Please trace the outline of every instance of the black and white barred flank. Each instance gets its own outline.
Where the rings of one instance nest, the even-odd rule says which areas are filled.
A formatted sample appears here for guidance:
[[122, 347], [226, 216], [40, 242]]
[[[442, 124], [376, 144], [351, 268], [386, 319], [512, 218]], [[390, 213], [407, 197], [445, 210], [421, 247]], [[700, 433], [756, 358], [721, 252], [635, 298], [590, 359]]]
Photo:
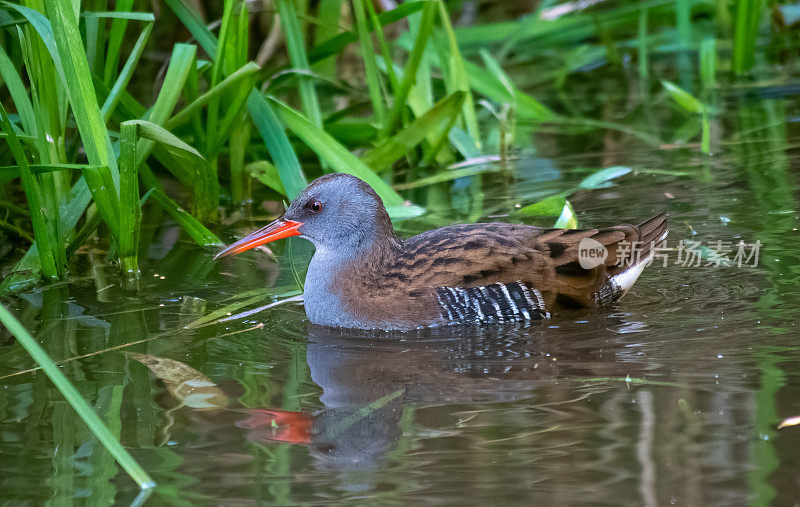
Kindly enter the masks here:
[[489, 324], [528, 321], [549, 318], [549, 314], [546, 310], [541, 293], [535, 289], [530, 289], [520, 282], [498, 283], [471, 288], [451, 287], [441, 287], [436, 290], [438, 301], [440, 305], [442, 318], [451, 323], [476, 324]]

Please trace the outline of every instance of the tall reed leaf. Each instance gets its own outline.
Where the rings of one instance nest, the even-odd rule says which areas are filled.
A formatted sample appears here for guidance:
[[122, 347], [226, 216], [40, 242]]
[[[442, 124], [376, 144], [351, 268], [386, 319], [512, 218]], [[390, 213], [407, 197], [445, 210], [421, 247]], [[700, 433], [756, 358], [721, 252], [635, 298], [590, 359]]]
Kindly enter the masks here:
[[705, 89], [710, 88], [716, 84], [717, 58], [717, 52], [716, 39], [713, 37], [707, 37], [701, 42], [699, 55], [701, 83]]
[[[124, 16], [113, 18], [109, 32], [103, 72], [104, 83], [110, 86], [117, 69], [124, 35], [128, 21]], [[117, 0], [115, 6], [116, 10], [116, 14], [127, 14], [133, 6], [135, 0]]]
[[[316, 62], [337, 54], [341, 53], [346, 46], [358, 40], [358, 35], [351, 32], [344, 32], [316, 46], [310, 51], [308, 56], [311, 63]], [[383, 26], [399, 21], [420, 10], [425, 6], [426, 2], [408, 2], [400, 5], [396, 8], [382, 13], [377, 17], [380, 25]], [[168, 2], [173, 0], [164, 0]]]
[[447, 39], [448, 51], [448, 61], [441, 63], [447, 67], [446, 80], [450, 93], [459, 90], [466, 94], [463, 104], [463, 116], [467, 131], [477, 146], [481, 147], [481, 139], [476, 116], [472, 94], [468, 79], [465, 65], [451, 21], [444, 2], [439, 2], [439, 17]]
[[[277, 117], [266, 100], [255, 88], [250, 93], [247, 100], [247, 109], [263, 140], [265, 145], [277, 168], [288, 196], [292, 199], [298, 195], [307, 185], [307, 181], [294, 151]], [[208, 54], [216, 54], [216, 39], [201, 20], [193, 13], [179, 0], [163, 0], [167, 4]]]
[[[28, 168], [32, 174], [43, 174], [61, 171], [67, 171], [72, 170], [77, 171], [81, 171], [85, 169], [97, 169], [100, 167], [83, 164], [28, 164]], [[5, 166], [0, 168], [0, 183], [12, 180], [21, 177], [20, 166]]]
[[154, 481], [126, 450], [115, 435], [111, 432], [77, 390], [64, 375], [59, 367], [55, 365], [37, 341], [24, 327], [4, 306], [0, 305], [0, 323], [14, 335], [19, 343], [42, 369], [89, 428], [102, 444], [137, 484], [142, 489], [149, 489], [156, 485]]
[[365, 67], [367, 84], [375, 118], [378, 123], [382, 125], [384, 122], [385, 111], [381, 89], [380, 77], [378, 71], [371, 37], [363, 0], [352, 0], [352, 8], [354, 13], [361, 51]]
[[26, 133], [35, 136], [37, 135], [36, 125], [36, 121], [32, 104], [29, 98], [27, 90], [11, 59], [1, 45], [0, 48], [0, 76], [7, 88], [22, 123], [23, 128]]
[[[39, 260], [38, 245], [34, 244], [13, 268], [11, 274], [7, 275], [0, 284], [0, 295], [23, 290], [36, 283], [41, 278], [41, 268]], [[86, 183], [85, 178], [81, 177], [72, 187], [65, 197], [59, 203], [59, 227], [61, 231], [67, 231], [73, 229], [91, 201], [91, 194]]]
[[430, 134], [435, 138], [440, 138], [447, 135], [460, 112], [466, 95], [463, 91], [457, 91], [435, 105], [426, 113], [409, 124], [399, 132], [364, 154], [361, 158], [362, 162], [371, 167], [374, 171], [379, 172], [388, 169], [398, 160], [412, 150]]
[[368, 183], [378, 194], [387, 206], [399, 206], [405, 201], [381, 179], [365, 164], [351, 153], [331, 136], [294, 110], [276, 99], [272, 99], [282, 119], [290, 130], [323, 159], [337, 172], [352, 174]]
[[[286, 38], [286, 43], [289, 55], [293, 68], [303, 71], [311, 72], [306, 52], [304, 39], [295, 9], [293, 0], [274, 0], [277, 6], [280, 22]], [[322, 126], [322, 117], [314, 81], [301, 75], [298, 76], [300, 96], [307, 116], [317, 126]]]
[[70, 0], [51, 0], [45, 4], [63, 71], [70, 102], [86, 154], [90, 164], [104, 169], [89, 169], [83, 172], [98, 209], [114, 240], [119, 239], [119, 197], [119, 173], [110, 140], [96, 96], [74, 9]]
[[165, 127], [170, 130], [186, 122], [212, 98], [221, 96], [225, 92], [240, 84], [249, 78], [253, 77], [259, 72], [260, 68], [253, 62], [249, 62], [242, 67], [231, 74], [222, 81], [201, 95], [168, 120]]
[[745, 73], [750, 70], [755, 62], [755, 51], [759, 26], [763, 14], [767, 7], [765, 3], [761, 0], [736, 0], [736, 8], [735, 27], [733, 53], [733, 69], [736, 74], [740, 75]]
[[139, 166], [139, 172], [142, 180], [148, 189], [147, 196], [161, 206], [187, 233], [198, 245], [205, 246], [223, 245], [220, 239], [165, 194], [158, 180], [152, 173], [146, 163]]
[[424, 0], [424, 5], [418, 33], [403, 72], [403, 77], [395, 94], [394, 101], [386, 122], [382, 131], [384, 135], [388, 135], [399, 120], [402, 113], [406, 106], [406, 102], [409, 92], [415, 81], [417, 74], [417, 70], [421, 62], [426, 47], [433, 30], [433, 25], [437, 4], [434, 0]]
[[[21, 144], [17, 138], [12, 125], [4, 108], [0, 104], [0, 117], [2, 121], [2, 129], [7, 135], [8, 145], [19, 167], [23, 187], [31, 214], [31, 219], [38, 247], [40, 265], [45, 277], [52, 279], [58, 279], [63, 273], [65, 257], [64, 248], [59, 234], [57, 217], [49, 217], [46, 209], [45, 198], [40, 183], [30, 171], [29, 164]], [[58, 210], [49, 210], [54, 213]], [[56, 251], [60, 248], [62, 253]]]
[[152, 21], [145, 25], [136, 41], [122, 70], [115, 81], [101, 109], [104, 121], [109, 120], [120, 98], [121, 93], [124, 91], [132, 76], [138, 62], [141, 56], [154, 24]]
[[138, 277], [138, 241], [140, 228], [141, 214], [139, 199], [138, 176], [138, 165], [136, 153], [137, 143], [137, 124], [133, 122], [123, 122], [120, 127], [120, 155], [119, 159], [120, 177], [120, 237], [118, 243], [118, 253], [123, 271], [130, 277]]

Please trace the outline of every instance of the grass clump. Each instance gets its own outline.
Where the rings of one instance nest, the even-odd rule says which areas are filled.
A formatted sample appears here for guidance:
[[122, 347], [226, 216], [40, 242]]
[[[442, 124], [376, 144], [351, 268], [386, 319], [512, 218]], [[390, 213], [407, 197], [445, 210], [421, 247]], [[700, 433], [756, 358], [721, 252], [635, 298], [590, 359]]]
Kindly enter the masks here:
[[[275, 0], [271, 9], [249, 11], [247, 2], [228, 0], [210, 4], [202, 14], [182, 0], [166, 0], [158, 19], [147, 2], [119, 0], [110, 7], [102, 0], [82, 2], [78, 11], [70, 0], [25, 0], [0, 5], [0, 73], [2, 94], [0, 164], [0, 202], [5, 216], [0, 224], [26, 250], [0, 285], [3, 292], [19, 290], [42, 279], [64, 279], [74, 253], [91, 238], [98, 238], [129, 281], [135, 281], [145, 247], [141, 230], [149, 215], [169, 214], [199, 246], [220, 243], [211, 229], [218, 223], [220, 202], [237, 206], [252, 201], [254, 190], [273, 199], [292, 200], [312, 178], [329, 171], [349, 172], [370, 182], [395, 216], [411, 217], [440, 202], [443, 191], [480, 193], [484, 176], [499, 171], [486, 161], [499, 161], [506, 176], [515, 151], [548, 123], [564, 131], [613, 129], [655, 146], [662, 141], [643, 129], [587, 115], [562, 92], [566, 81], [597, 65], [622, 66], [624, 53], [638, 58], [639, 89], [657, 104], [676, 103], [702, 116], [702, 150], [709, 153], [709, 113], [720, 76], [746, 75], [760, 64], [759, 42], [772, 28], [761, 4], [743, 0], [731, 6], [706, 0], [650, 1], [607, 8], [550, 4], [515, 20], [453, 25], [451, 5], [439, 0], [412, 1], [381, 12], [373, 2], [326, 0], [317, 3]], [[146, 50], [157, 47], [170, 52], [160, 72], [155, 70]], [[533, 88], [554, 99], [547, 105], [525, 91]], [[479, 207], [468, 215], [472, 220], [490, 212]], [[270, 27], [263, 38], [254, 31], [260, 26]], [[697, 73], [704, 93], [694, 91]], [[439, 186], [435, 195], [419, 189]]]

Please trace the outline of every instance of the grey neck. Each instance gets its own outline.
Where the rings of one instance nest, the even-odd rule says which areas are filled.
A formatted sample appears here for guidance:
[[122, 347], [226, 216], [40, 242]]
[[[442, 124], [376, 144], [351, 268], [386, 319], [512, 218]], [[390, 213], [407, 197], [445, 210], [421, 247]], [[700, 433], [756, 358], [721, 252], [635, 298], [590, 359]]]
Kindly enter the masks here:
[[305, 281], [304, 303], [307, 316], [313, 324], [342, 327], [360, 327], [364, 325], [343, 305], [334, 282], [336, 275], [351, 268], [361, 255], [370, 255], [362, 249], [342, 248], [331, 249], [323, 245], [316, 247], [316, 251], [310, 262]]

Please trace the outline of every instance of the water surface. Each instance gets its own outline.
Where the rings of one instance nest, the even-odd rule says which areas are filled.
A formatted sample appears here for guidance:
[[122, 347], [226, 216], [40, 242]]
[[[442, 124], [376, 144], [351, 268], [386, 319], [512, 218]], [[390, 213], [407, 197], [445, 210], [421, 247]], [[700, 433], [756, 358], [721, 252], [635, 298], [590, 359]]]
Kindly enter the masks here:
[[[800, 427], [776, 428], [782, 419], [800, 414], [796, 318], [800, 289], [800, 261], [793, 101], [774, 99], [735, 102], [715, 123], [717, 154], [707, 159], [692, 148], [648, 146], [617, 132], [571, 135], [560, 131], [537, 136], [535, 154], [526, 150], [508, 175], [486, 175], [481, 186], [451, 198], [449, 185], [417, 192], [416, 200], [426, 199], [433, 213], [399, 226], [406, 234], [463, 219], [479, 205], [482, 216], [502, 215], [580, 180], [582, 169], [624, 164], [635, 170], [612, 187], [578, 192], [571, 198], [582, 227], [638, 221], [663, 210], [671, 212], [670, 247], [689, 239], [707, 246], [761, 242], [758, 267], [677, 264], [677, 251], [647, 269], [628, 297], [606, 309], [562, 311], [549, 321], [528, 326], [459, 328], [420, 335], [365, 334], [310, 326], [300, 306], [289, 304], [223, 323], [199, 325], [204, 317], [229, 305], [232, 314], [293, 294], [312, 249], [300, 239], [274, 246], [277, 263], [257, 251], [213, 263], [213, 252], [189, 244], [169, 223], [156, 228], [138, 293], [121, 291], [113, 268], [99, 262], [103, 254], [87, 252], [69, 283], [36, 289], [6, 301], [91, 403], [159, 485], [148, 502], [195, 504], [317, 503], [344, 500], [457, 503], [545, 502], [549, 504], [722, 505], [795, 502], [800, 472]], [[131, 502], [139, 492], [41, 373], [4, 331], [0, 352], [0, 498], [11, 503], [68, 503], [89, 497], [95, 503]], [[257, 211], [255, 220], [240, 222], [222, 232], [230, 238], [270, 218]]]

